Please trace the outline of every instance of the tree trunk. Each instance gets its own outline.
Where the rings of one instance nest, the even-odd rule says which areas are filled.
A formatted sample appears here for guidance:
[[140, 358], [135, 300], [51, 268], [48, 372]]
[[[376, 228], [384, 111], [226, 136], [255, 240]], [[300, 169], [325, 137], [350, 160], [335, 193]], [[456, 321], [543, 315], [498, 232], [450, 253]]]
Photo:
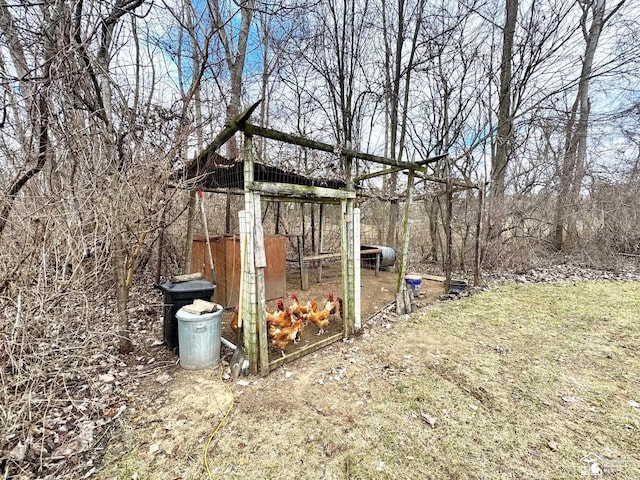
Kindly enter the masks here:
[[[567, 122], [564, 153], [559, 178], [560, 185], [554, 219], [554, 232], [553, 243], [555, 248], [560, 251], [569, 251], [575, 247], [578, 235], [577, 223], [580, 195], [584, 174], [589, 116], [590, 112], [589, 87], [592, 74], [594, 57], [602, 30], [607, 19], [624, 4], [624, 0], [619, 3], [605, 19], [606, 0], [595, 0], [583, 6], [582, 25], [586, 43], [584, 57], [578, 85], [578, 91]], [[586, 22], [590, 9], [592, 13], [592, 20], [588, 32]]]
[[[8, 6], [4, 0], [0, 0], [0, 31], [3, 35], [18, 78], [22, 80], [19, 83], [21, 95], [24, 102], [24, 107], [29, 114], [31, 132], [37, 139], [35, 152], [31, 152], [30, 141], [26, 136], [22, 140], [22, 149], [26, 156], [25, 166], [9, 185], [3, 197], [0, 209], [0, 237], [4, 231], [18, 195], [29, 180], [37, 175], [45, 166], [48, 157], [49, 145], [49, 116], [48, 91], [52, 81], [50, 64], [55, 54], [55, 47], [53, 40], [57, 34], [57, 30], [63, 8], [62, 1], [56, 1], [47, 11], [48, 16], [42, 32], [45, 38], [44, 47], [44, 61], [42, 67], [42, 72], [35, 74], [43, 78], [42, 86], [36, 89], [28, 79], [34, 73], [28, 64], [20, 38], [14, 26], [14, 21]], [[32, 162], [35, 156], [35, 163], [27, 168], [28, 163]]]
[[506, 0], [506, 17], [503, 32], [503, 43], [500, 70], [499, 104], [498, 109], [498, 122], [495, 155], [491, 167], [491, 194], [493, 198], [500, 199], [504, 197], [505, 189], [505, 175], [510, 156], [513, 132], [513, 123], [511, 111], [512, 57], [518, 7], [518, 0]]
[[[212, 0], [218, 26], [218, 31], [225, 53], [227, 66], [229, 71], [230, 79], [229, 101], [227, 105], [226, 120], [231, 121], [241, 113], [243, 74], [251, 23], [253, 18], [256, 0], [245, 0], [240, 3], [240, 24], [237, 36], [237, 45], [232, 45], [232, 38], [236, 35], [227, 35], [226, 27], [233, 28], [235, 22], [223, 20], [222, 12], [218, 0]], [[232, 158], [238, 158], [240, 153], [237, 141], [234, 137], [227, 142], [227, 157]]]
[[126, 230], [123, 225], [123, 220], [126, 216], [127, 201], [121, 197], [121, 181], [122, 159], [118, 158], [116, 134], [113, 124], [112, 93], [110, 71], [111, 48], [114, 29], [117, 23], [123, 16], [132, 11], [142, 4], [144, 0], [124, 0], [116, 5], [109, 15], [103, 19], [101, 38], [101, 42], [96, 59], [99, 74], [99, 89], [97, 93], [101, 101], [102, 109], [102, 130], [105, 154], [108, 165], [108, 182], [111, 217], [111, 233], [112, 237], [110, 242], [113, 247], [111, 261], [115, 283], [119, 349], [120, 353], [129, 353], [134, 349], [130, 337], [130, 329], [128, 313], [128, 300], [129, 290], [127, 270], [129, 264], [135, 264], [135, 258], [127, 258], [127, 241], [125, 235]]

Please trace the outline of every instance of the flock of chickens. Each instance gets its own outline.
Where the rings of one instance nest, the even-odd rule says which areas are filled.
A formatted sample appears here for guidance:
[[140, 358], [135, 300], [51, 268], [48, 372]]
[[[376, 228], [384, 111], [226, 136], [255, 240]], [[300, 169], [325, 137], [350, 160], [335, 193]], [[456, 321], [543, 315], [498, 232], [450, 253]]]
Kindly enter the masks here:
[[[273, 346], [279, 348], [282, 355], [289, 344], [298, 342], [301, 334], [309, 322], [314, 324], [318, 330], [317, 336], [323, 334], [327, 328], [331, 318], [337, 315], [342, 319], [342, 299], [338, 296], [334, 297], [333, 292], [329, 292], [327, 299], [324, 303], [323, 308], [319, 309], [318, 301], [311, 299], [305, 304], [299, 303], [297, 296], [293, 293], [289, 295], [292, 303], [286, 308], [282, 299], [276, 300], [276, 310], [272, 313], [266, 307], [266, 324], [269, 337]], [[233, 324], [238, 315], [234, 315], [230, 325], [233, 330], [237, 330], [237, 323]]]

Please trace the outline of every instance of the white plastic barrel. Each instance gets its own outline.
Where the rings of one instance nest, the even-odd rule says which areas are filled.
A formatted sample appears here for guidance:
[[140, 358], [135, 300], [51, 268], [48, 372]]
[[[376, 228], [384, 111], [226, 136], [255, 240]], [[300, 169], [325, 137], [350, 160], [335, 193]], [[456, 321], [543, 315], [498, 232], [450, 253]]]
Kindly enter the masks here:
[[178, 322], [178, 336], [180, 364], [184, 369], [203, 369], [216, 367], [220, 360], [220, 354], [222, 319], [223, 307], [217, 304], [214, 312], [198, 315], [190, 313], [181, 308], [176, 314]]

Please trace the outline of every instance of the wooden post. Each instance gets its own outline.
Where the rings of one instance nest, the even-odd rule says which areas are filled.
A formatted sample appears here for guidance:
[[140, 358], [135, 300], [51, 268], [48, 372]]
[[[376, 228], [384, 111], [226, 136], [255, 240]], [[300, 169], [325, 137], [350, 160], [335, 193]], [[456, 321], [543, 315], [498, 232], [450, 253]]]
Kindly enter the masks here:
[[254, 211], [255, 215], [254, 220], [255, 251], [256, 283], [256, 324], [259, 348], [259, 365], [261, 375], [265, 376], [269, 374], [268, 341], [266, 327], [266, 314], [265, 269], [267, 264], [264, 243], [264, 234], [261, 216], [261, 198], [260, 194], [254, 194]]
[[452, 229], [451, 225], [452, 219], [453, 187], [451, 180], [451, 170], [449, 158], [448, 157], [445, 164], [446, 174], [446, 218], [445, 222], [446, 242], [445, 278], [445, 292], [449, 293], [451, 288], [452, 266], [452, 247], [453, 249], [452, 240]]
[[191, 190], [189, 193], [186, 236], [184, 254], [184, 264], [182, 270], [182, 272], [186, 274], [191, 273], [191, 260], [192, 256], [193, 234], [196, 211], [196, 190]]
[[310, 203], [310, 225], [311, 233], [310, 237], [311, 241], [311, 251], [317, 255], [318, 253], [316, 249], [317, 244], [316, 241], [316, 235], [315, 212], [315, 205], [312, 203]]
[[231, 223], [231, 195], [230, 190], [227, 190], [225, 198], [225, 234], [230, 235], [232, 230]]
[[[323, 250], [323, 220], [324, 204], [320, 202], [319, 207], [319, 214], [318, 237], [318, 248], [317, 255], [322, 254]], [[317, 274], [318, 274], [317, 282], [320, 283], [322, 280], [322, 270], [323, 264], [322, 260], [318, 260], [318, 270]]]
[[304, 243], [303, 238], [299, 236], [297, 239], [297, 244], [299, 264], [300, 268], [301, 284], [301, 289], [306, 292], [309, 288], [308, 276], [308, 272], [306, 263], [304, 259]]
[[353, 208], [353, 219], [352, 223], [353, 227], [353, 242], [354, 274], [354, 330], [358, 331], [362, 328], [361, 319], [361, 272], [360, 239], [360, 224], [361, 212], [359, 208]]
[[349, 277], [348, 256], [347, 251], [349, 242], [348, 239], [348, 225], [349, 221], [347, 212], [348, 212], [347, 200], [342, 200], [341, 205], [341, 265], [342, 279], [343, 315], [343, 326], [346, 338], [349, 325], [348, 317], [349, 319], [351, 314], [348, 300], [351, 292]]
[[275, 216], [275, 227], [274, 234], [277, 235], [280, 233], [280, 225], [281, 207], [281, 203], [280, 201], [276, 201]]
[[411, 199], [411, 192], [413, 185], [415, 173], [412, 169], [408, 173], [405, 204], [403, 223], [402, 244], [400, 255], [400, 266], [397, 279], [396, 291], [397, 311], [400, 313], [411, 313], [410, 305], [407, 305], [405, 300], [406, 298], [403, 293], [406, 289], [405, 275], [406, 275], [408, 253], [410, 234], [410, 221]]
[[[344, 335], [346, 339], [354, 328], [356, 306], [355, 304], [356, 298], [355, 269], [354, 246], [354, 230], [353, 226], [354, 212], [354, 198], [348, 198], [343, 202], [342, 223], [343, 227], [342, 244], [342, 251], [343, 259], [342, 263], [343, 271], [343, 307]], [[353, 192], [355, 189], [353, 179], [353, 162], [352, 158], [341, 153], [341, 157], [344, 162], [344, 166], [346, 182], [346, 190]]]
[[480, 246], [482, 218], [483, 200], [485, 184], [484, 183], [484, 178], [481, 178], [478, 190], [478, 212], [477, 217], [474, 253], [474, 285], [479, 286], [481, 282], [481, 270], [480, 266], [481, 262], [481, 251]]
[[[246, 309], [243, 316], [244, 320], [244, 342], [251, 373], [257, 374], [258, 370], [258, 308], [256, 276], [256, 237], [255, 233], [256, 205], [255, 194], [245, 187], [252, 183], [254, 170], [252, 150], [252, 137], [245, 134], [245, 138], [243, 154], [244, 161], [245, 203], [245, 224], [242, 233], [246, 239], [246, 257], [245, 270], [243, 277], [245, 287], [244, 294]], [[257, 214], [259, 218], [261, 212], [259, 210]]]

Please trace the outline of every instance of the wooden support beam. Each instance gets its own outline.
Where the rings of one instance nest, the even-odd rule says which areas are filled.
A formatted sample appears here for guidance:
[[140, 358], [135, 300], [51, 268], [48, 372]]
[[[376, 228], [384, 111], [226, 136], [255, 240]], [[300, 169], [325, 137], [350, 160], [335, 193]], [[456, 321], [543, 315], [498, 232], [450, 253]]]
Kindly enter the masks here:
[[[304, 258], [305, 261], [312, 261], [332, 259], [342, 258], [342, 253], [328, 253], [326, 254], [322, 254], [306, 256]], [[378, 264], [382, 251], [382, 250], [378, 248], [373, 248], [371, 249], [367, 249], [360, 252], [362, 254], [373, 254], [371, 253], [377, 254]]]
[[[269, 200], [274, 202], [295, 203], [308, 203], [311, 198], [307, 198], [276, 195], [267, 194], [261, 191], [261, 197]], [[341, 201], [340, 199], [322, 198], [314, 198], [311, 200], [315, 203], [319, 203], [331, 205], [339, 205]]]
[[[445, 178], [438, 177], [424, 173], [420, 169], [416, 169], [417, 171], [415, 175], [422, 179], [438, 183], [447, 184], [448, 180]], [[458, 187], [463, 190], [474, 188], [479, 188], [479, 186], [475, 184], [467, 183], [452, 179], [450, 179], [451, 185]]]
[[[392, 167], [354, 177], [354, 182], [358, 182], [367, 179], [390, 174], [407, 169], [404, 167]], [[415, 169], [422, 172], [426, 175], [426, 169], [422, 166], [430, 163], [434, 163], [442, 159], [447, 157], [447, 154], [444, 154], [414, 162], [413, 165], [418, 165]]]
[[[227, 125], [250, 134], [284, 142], [300, 146], [332, 153], [336, 152], [336, 146], [322, 142], [282, 132], [272, 129], [265, 128], [246, 122], [243, 125], [236, 122], [229, 122]], [[419, 167], [419, 163], [400, 162], [386, 157], [360, 152], [351, 148], [341, 147], [341, 154], [347, 157], [368, 161], [376, 163], [409, 169]], [[438, 156], [422, 160], [421, 163], [430, 163], [443, 157]]]
[[274, 370], [288, 362], [295, 360], [337, 341], [343, 339], [343, 333], [341, 332], [328, 337], [324, 338], [315, 343], [311, 344], [283, 357], [274, 360], [269, 363], [270, 370]]
[[306, 199], [325, 198], [331, 199], [356, 198], [355, 192], [339, 190], [323, 187], [318, 187], [298, 185], [274, 182], [248, 182], [247, 189], [269, 195], [288, 196]]
[[240, 126], [244, 125], [261, 102], [260, 99], [235, 118], [232, 122], [227, 123], [225, 127], [207, 146], [186, 168], [191, 169], [195, 167], [199, 170], [203, 167], [209, 154], [210, 153], [215, 151], [227, 142], [236, 132], [240, 130]]

